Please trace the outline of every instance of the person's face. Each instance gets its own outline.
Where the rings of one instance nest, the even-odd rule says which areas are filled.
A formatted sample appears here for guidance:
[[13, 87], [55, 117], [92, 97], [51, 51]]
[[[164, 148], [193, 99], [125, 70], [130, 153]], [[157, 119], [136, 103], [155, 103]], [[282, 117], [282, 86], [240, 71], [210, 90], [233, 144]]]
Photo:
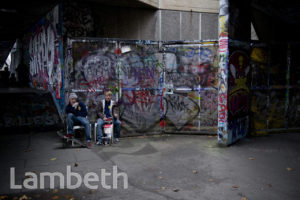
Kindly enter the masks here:
[[110, 94], [105, 94], [105, 99], [106, 101], [110, 101], [112, 99], [112, 95]]
[[75, 102], [76, 104], [77, 99], [75, 98], [71, 98], [70, 100], [70, 104], [73, 105]]

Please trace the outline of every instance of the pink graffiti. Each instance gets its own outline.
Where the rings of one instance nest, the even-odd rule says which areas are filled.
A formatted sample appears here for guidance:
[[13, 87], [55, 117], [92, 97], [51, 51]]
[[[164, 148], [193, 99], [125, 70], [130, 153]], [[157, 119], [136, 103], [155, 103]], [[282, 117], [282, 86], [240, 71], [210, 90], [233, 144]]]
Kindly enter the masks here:
[[226, 114], [228, 110], [227, 107], [227, 94], [223, 93], [222, 92], [219, 96], [219, 100], [218, 113], [218, 121], [222, 123], [225, 123], [227, 119], [226, 118]]

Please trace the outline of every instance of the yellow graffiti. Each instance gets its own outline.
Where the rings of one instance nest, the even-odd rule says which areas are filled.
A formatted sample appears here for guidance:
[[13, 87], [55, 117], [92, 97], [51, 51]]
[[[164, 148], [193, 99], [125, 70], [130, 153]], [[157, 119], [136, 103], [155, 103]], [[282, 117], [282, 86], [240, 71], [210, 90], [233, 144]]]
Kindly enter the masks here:
[[252, 49], [251, 56], [251, 60], [254, 61], [264, 63], [268, 62], [267, 61], [267, 51], [266, 53], [265, 49], [255, 47], [255, 48]]
[[224, 33], [222, 34], [227, 33], [227, 29], [226, 16], [220, 16], [219, 19], [219, 34], [222, 35], [220, 34]]
[[235, 88], [230, 91], [230, 94], [232, 94], [236, 92], [236, 91], [243, 90], [247, 91], [247, 93], [249, 93], [249, 89], [246, 84], [247, 80], [246, 76], [245, 78], [237, 78], [235, 81], [236, 85]]
[[196, 100], [201, 100], [201, 97], [200, 96], [196, 96], [194, 92], [192, 92], [188, 94], [189, 98]]

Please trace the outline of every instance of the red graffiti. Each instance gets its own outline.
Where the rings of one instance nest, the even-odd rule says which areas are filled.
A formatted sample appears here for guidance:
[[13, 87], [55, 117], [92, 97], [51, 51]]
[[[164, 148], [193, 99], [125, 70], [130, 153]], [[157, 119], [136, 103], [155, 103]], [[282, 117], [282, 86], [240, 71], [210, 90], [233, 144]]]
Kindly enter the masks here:
[[235, 116], [240, 113], [247, 113], [249, 109], [250, 103], [248, 93], [247, 93], [243, 91], [239, 91], [229, 97], [229, 109], [232, 116]]
[[223, 93], [219, 94], [219, 103], [221, 104], [225, 104], [227, 101], [227, 94]]
[[95, 92], [98, 87], [99, 89], [100, 85], [105, 85], [105, 78], [103, 77], [98, 77], [98, 78], [89, 82], [86, 82], [80, 83], [80, 86], [86, 86], [89, 88], [86, 90], [93, 92]]
[[166, 126], [166, 121], [165, 120], [161, 120], [160, 123], [160, 127], [162, 128]]
[[144, 111], [152, 105], [157, 99], [158, 95], [154, 95], [149, 91], [131, 91], [132, 96], [126, 93], [123, 95], [126, 97], [130, 104], [136, 105], [138, 106]]
[[224, 53], [228, 51], [228, 37], [221, 37], [219, 40], [219, 53]]
[[228, 110], [227, 107], [227, 95], [228, 94], [223, 93], [219, 94], [219, 99], [218, 114], [218, 121], [221, 122], [226, 122], [226, 114]]

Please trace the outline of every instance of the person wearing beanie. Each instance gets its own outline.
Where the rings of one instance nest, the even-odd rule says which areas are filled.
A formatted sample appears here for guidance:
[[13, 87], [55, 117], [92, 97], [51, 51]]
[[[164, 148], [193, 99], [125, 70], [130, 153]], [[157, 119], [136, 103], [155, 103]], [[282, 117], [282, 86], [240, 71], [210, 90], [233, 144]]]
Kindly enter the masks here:
[[68, 138], [69, 138], [73, 137], [74, 133], [73, 127], [77, 124], [80, 124], [84, 126], [87, 144], [88, 147], [91, 147], [90, 124], [87, 118], [86, 119], [87, 114], [87, 110], [86, 105], [85, 105], [81, 102], [78, 101], [78, 96], [75, 94], [77, 93], [70, 93], [69, 98], [69, 104], [67, 105], [65, 110], [67, 114], [67, 133], [65, 137]]

